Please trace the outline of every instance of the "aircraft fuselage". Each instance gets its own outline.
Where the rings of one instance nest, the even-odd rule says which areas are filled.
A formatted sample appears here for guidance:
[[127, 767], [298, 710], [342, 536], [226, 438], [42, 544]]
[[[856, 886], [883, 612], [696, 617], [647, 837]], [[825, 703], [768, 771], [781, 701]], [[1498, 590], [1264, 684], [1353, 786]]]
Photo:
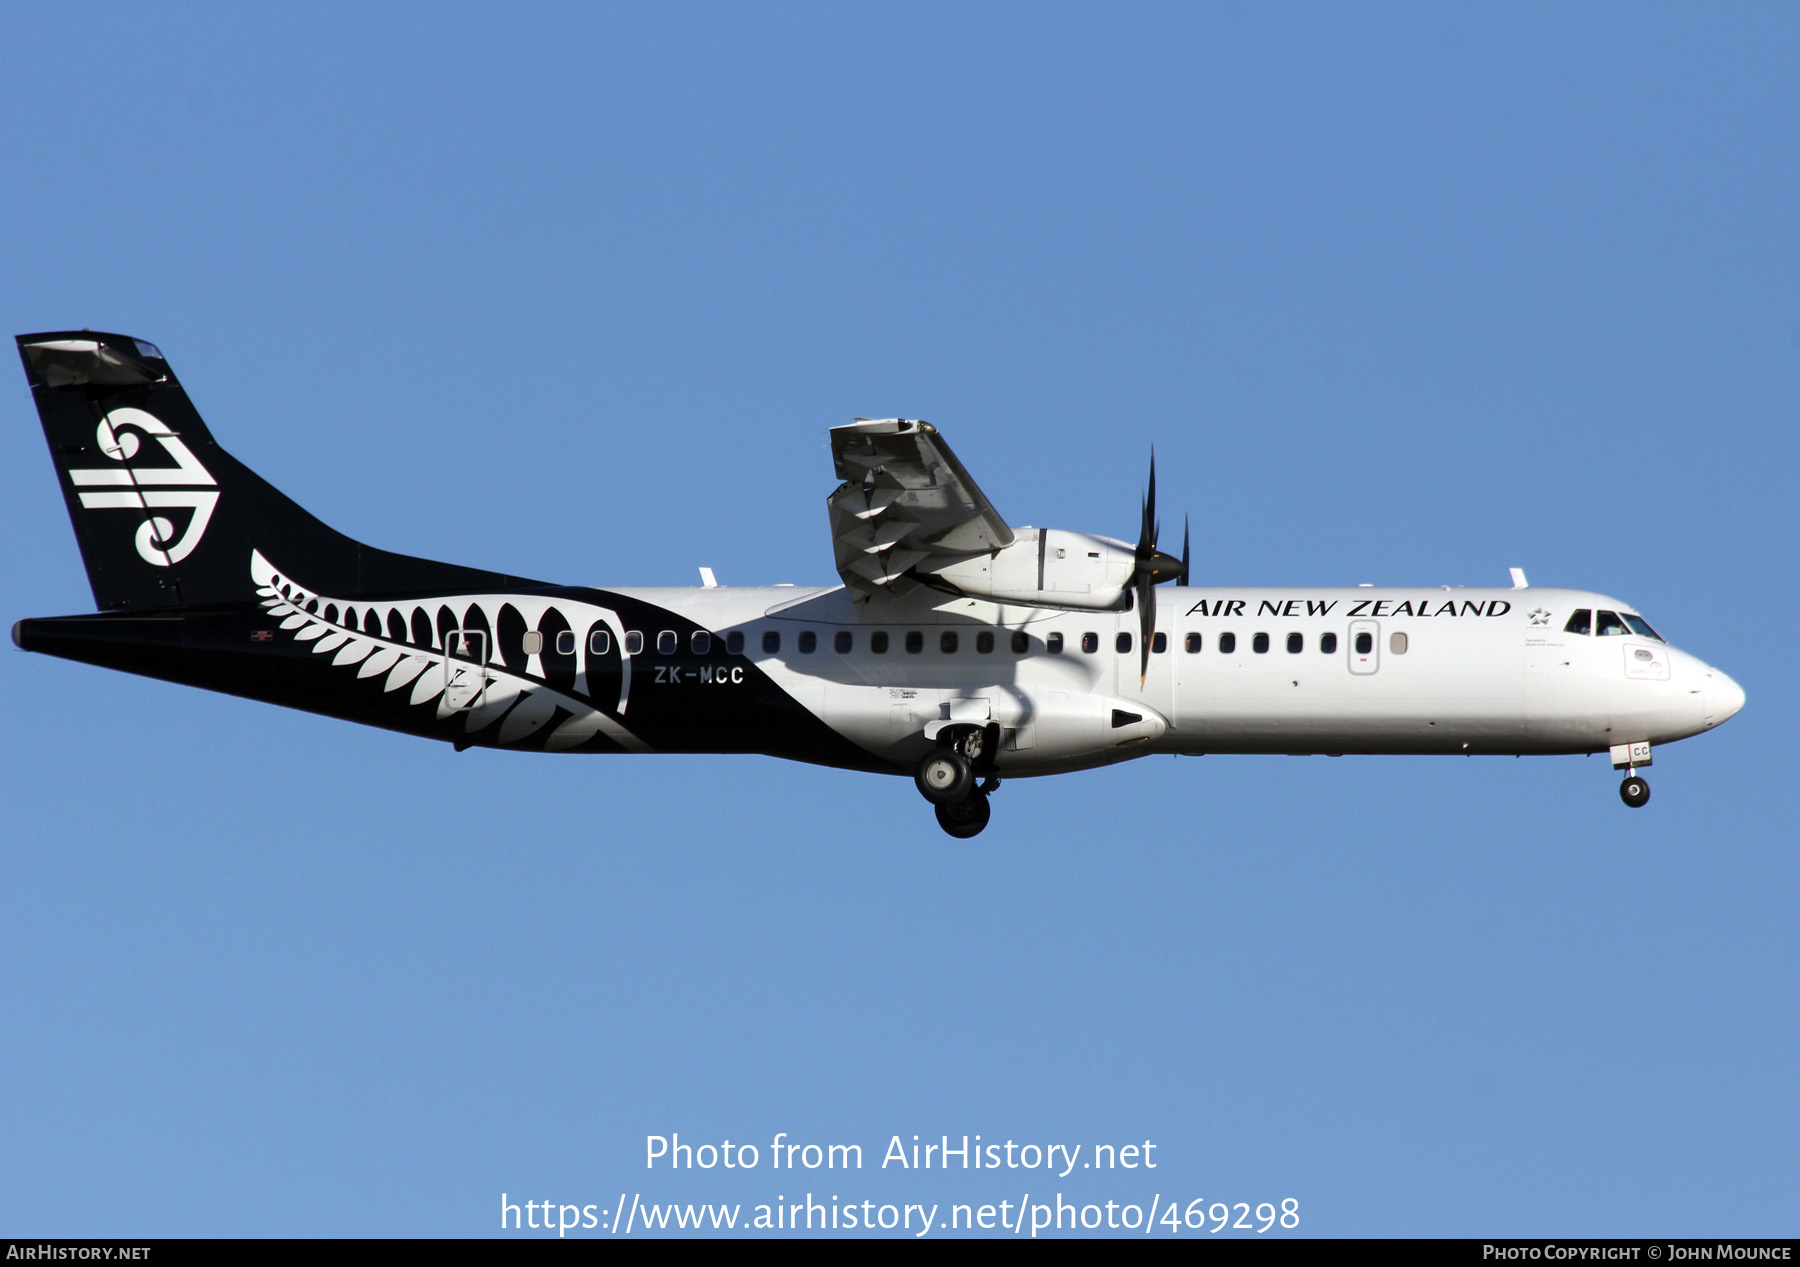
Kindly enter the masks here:
[[218, 445], [157, 346], [125, 335], [60, 330], [16, 340], [99, 614], [19, 621], [13, 635], [19, 647], [455, 743], [536, 751], [753, 753], [912, 777], [946, 833], [965, 839], [984, 829], [999, 779], [1087, 769], [1154, 753], [1610, 754], [1626, 805], [1646, 805], [1651, 748], [1713, 727], [1741, 709], [1745, 695], [1727, 676], [1668, 645], [1636, 611], [1596, 593], [1529, 587], [1515, 568], [1513, 589], [1323, 589], [1191, 587], [1188, 532], [1178, 558], [1159, 549], [1153, 463], [1136, 541], [1010, 523], [1001, 516], [933, 425], [918, 419], [862, 419], [829, 432], [837, 488], [825, 500], [839, 587], [588, 588], [550, 586], [518, 576], [387, 552], [321, 523]]
[[581, 751], [757, 752], [845, 767], [909, 774], [933, 741], [933, 722], [997, 726], [996, 772], [1013, 778], [1088, 768], [1155, 753], [1555, 754], [1601, 752], [1624, 742], [1666, 743], [1710, 729], [1742, 707], [1742, 692], [1726, 675], [1653, 637], [1566, 632], [1575, 611], [1637, 613], [1605, 595], [1562, 589], [1166, 588], [1158, 592], [1153, 652], [1140, 685], [1136, 613], [1050, 610], [933, 595], [873, 610], [841, 587], [556, 588], [349, 600], [313, 593], [265, 564], [258, 605], [132, 615], [107, 614], [21, 622], [15, 637], [28, 648], [471, 746]]

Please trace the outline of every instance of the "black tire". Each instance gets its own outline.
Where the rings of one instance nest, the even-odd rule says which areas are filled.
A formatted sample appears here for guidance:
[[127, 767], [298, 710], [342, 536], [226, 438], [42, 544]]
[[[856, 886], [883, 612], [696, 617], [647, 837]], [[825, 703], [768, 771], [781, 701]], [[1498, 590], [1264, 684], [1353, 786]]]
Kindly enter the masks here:
[[920, 761], [915, 773], [915, 782], [921, 794], [933, 804], [941, 806], [962, 801], [970, 795], [974, 782], [974, 775], [970, 763], [961, 753], [949, 748], [935, 748]]
[[992, 815], [987, 796], [976, 791], [960, 802], [938, 805], [935, 810], [936, 817], [941, 828], [953, 838], [967, 839], [979, 834], [988, 824]]
[[1626, 805], [1633, 808], [1640, 808], [1646, 804], [1650, 798], [1650, 789], [1646, 780], [1637, 776], [1631, 776], [1624, 780], [1620, 787], [1620, 797]]

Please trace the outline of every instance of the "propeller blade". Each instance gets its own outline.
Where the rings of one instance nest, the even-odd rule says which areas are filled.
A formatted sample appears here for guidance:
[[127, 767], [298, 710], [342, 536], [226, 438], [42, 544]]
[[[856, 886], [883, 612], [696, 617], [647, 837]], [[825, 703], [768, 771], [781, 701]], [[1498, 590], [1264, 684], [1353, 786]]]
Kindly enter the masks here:
[[1146, 683], [1155, 625], [1155, 579], [1147, 572], [1139, 572], [1137, 579], [1137, 602], [1139, 614], [1140, 636], [1140, 692]]
[[1160, 526], [1156, 511], [1156, 482], [1154, 449], [1152, 449], [1149, 474], [1142, 509], [1140, 536], [1135, 551], [1135, 568], [1126, 590], [1132, 594], [1139, 615], [1140, 673], [1140, 691], [1145, 686], [1155, 632], [1155, 584], [1172, 578], [1185, 585], [1187, 581], [1189, 530], [1185, 517], [1183, 555], [1179, 561], [1157, 549]]
[[1155, 554], [1159, 527], [1156, 516], [1156, 489], [1154, 455], [1152, 450], [1147, 492], [1143, 501], [1140, 537], [1136, 552], [1140, 564], [1146, 562]]

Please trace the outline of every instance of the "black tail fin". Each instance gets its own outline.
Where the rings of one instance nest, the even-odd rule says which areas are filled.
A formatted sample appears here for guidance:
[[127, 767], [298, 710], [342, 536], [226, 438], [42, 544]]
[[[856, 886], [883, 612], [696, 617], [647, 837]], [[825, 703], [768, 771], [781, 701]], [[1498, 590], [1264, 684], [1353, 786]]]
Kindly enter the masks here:
[[323, 524], [218, 447], [157, 347], [120, 335], [82, 331], [25, 335], [17, 340], [98, 607], [105, 610], [186, 607], [248, 601], [256, 591], [250, 560], [256, 551], [316, 589], [345, 596], [509, 587], [533, 584], [521, 578], [398, 555], [360, 544]]

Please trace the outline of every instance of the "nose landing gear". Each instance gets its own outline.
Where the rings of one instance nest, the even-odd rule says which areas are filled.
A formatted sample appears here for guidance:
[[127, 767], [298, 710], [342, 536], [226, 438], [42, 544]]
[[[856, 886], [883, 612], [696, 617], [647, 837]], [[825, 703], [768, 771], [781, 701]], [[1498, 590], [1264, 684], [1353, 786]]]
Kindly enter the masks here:
[[1651, 746], [1648, 742], [1636, 742], [1612, 746], [1610, 753], [1614, 769], [1623, 769], [1626, 775], [1620, 787], [1620, 797], [1629, 808], [1641, 808], [1650, 800], [1650, 789], [1647, 781], [1637, 774], [1637, 766], [1648, 766], [1652, 763]]
[[[953, 838], [968, 839], [980, 833], [992, 817], [988, 796], [1000, 786], [994, 770], [993, 755], [997, 728], [971, 726], [940, 736], [940, 746], [927, 753], [915, 770], [915, 783], [922, 795], [933, 804], [939, 826]], [[977, 774], [985, 776], [977, 786]]]

